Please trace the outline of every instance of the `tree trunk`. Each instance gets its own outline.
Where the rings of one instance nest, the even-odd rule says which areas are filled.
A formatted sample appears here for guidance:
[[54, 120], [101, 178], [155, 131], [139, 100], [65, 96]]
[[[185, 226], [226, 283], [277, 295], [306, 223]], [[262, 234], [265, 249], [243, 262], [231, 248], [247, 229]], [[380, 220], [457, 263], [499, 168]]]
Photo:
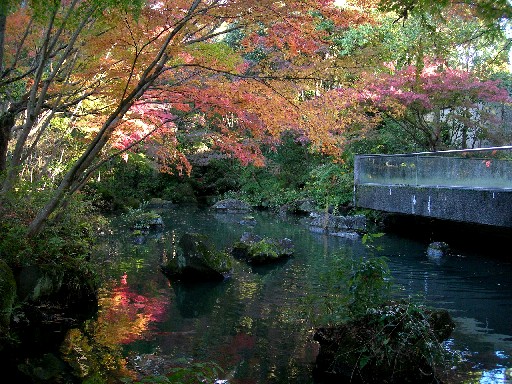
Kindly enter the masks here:
[[[4, 172], [6, 168], [7, 152], [8, 142], [10, 138], [11, 127], [14, 122], [14, 117], [12, 117], [12, 124], [9, 124], [11, 120], [9, 115], [2, 115], [0, 118], [0, 174]], [[5, 34], [6, 23], [7, 9], [7, 5], [3, 0], [0, 5], [0, 79], [3, 74], [4, 63], [3, 65], [4, 48]]]
[[9, 112], [7, 112], [0, 117], [0, 174], [6, 170], [8, 145], [11, 135], [11, 130], [14, 124], [15, 115]]
[[7, 7], [6, 1], [2, 1], [0, 4], [0, 77], [1, 79], [3, 73], [4, 67], [3, 61], [4, 51], [5, 31], [6, 27]]
[[116, 128], [135, 101], [139, 99], [162, 73], [169, 58], [166, 50], [179, 31], [183, 29], [193, 16], [194, 12], [201, 2], [200, 0], [195, 0], [190, 7], [187, 14], [166, 37], [154, 59], [148, 64], [135, 88], [121, 100], [117, 108], [113, 111], [100, 130], [93, 139], [86, 150], [65, 175], [52, 197], [48, 202], [39, 212], [29, 225], [27, 232], [28, 237], [33, 237], [40, 233], [50, 216], [66, 203], [71, 196], [91, 175], [88, 171], [101, 152]]

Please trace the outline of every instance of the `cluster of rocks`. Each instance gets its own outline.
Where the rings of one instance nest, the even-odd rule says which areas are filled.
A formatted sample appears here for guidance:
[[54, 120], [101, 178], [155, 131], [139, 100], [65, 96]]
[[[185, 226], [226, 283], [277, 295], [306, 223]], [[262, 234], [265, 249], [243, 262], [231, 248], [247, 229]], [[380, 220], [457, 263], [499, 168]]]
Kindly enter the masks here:
[[184, 233], [179, 241], [176, 255], [162, 263], [161, 268], [164, 274], [170, 278], [185, 281], [219, 281], [223, 280], [231, 275], [235, 258], [245, 261], [251, 265], [259, 265], [277, 262], [285, 259], [293, 255], [293, 245], [290, 239], [281, 239], [265, 238], [245, 232], [237, 243], [233, 245], [229, 251], [220, 251], [212, 244], [206, 236], [198, 233]]
[[[161, 269], [167, 277], [184, 281], [209, 281], [222, 280], [231, 275], [232, 270], [235, 259], [244, 261], [251, 265], [260, 265], [278, 262], [293, 256], [294, 246], [290, 238], [279, 239], [264, 237], [251, 233], [245, 232], [238, 241], [233, 244], [228, 250], [224, 251], [217, 250], [207, 237], [198, 233], [184, 233], [178, 243], [178, 249], [175, 256], [161, 264]], [[222, 212], [232, 215], [249, 213], [252, 209], [247, 203], [233, 199], [227, 199], [217, 203], [211, 208], [217, 212]], [[242, 220], [236, 219], [240, 224], [247, 224], [252, 226], [256, 223], [254, 217], [245, 215]]]
[[[401, 302], [392, 302], [373, 309], [369, 309], [365, 315], [333, 326], [316, 328], [313, 339], [319, 343], [319, 351], [315, 365], [315, 375], [329, 380], [353, 382], [429, 382], [436, 379], [436, 366], [427, 353], [432, 343], [441, 342], [449, 337], [455, 325], [447, 311], [441, 310], [426, 310], [411, 311], [407, 303]], [[172, 281], [178, 284], [213, 281], [221, 281], [232, 275], [235, 258], [253, 266], [279, 262], [293, 256], [295, 247], [290, 239], [277, 239], [265, 237], [246, 231], [229, 249], [220, 251], [204, 235], [196, 233], [185, 233], [179, 240], [176, 255], [162, 264], [161, 269]], [[365, 216], [339, 216], [328, 213], [309, 212], [309, 226], [311, 231], [349, 238], [356, 238], [367, 229]], [[254, 225], [254, 218], [246, 215], [252, 209], [245, 203], [230, 199], [216, 204], [212, 208], [217, 212], [227, 213], [230, 218], [244, 213], [244, 220], [232, 219], [242, 225], [245, 219]], [[432, 251], [439, 249], [446, 253], [447, 247], [445, 243], [431, 244]], [[416, 328], [421, 328], [422, 332], [416, 332]], [[418, 369], [423, 373], [418, 376]], [[386, 339], [380, 340], [383, 334]]]
[[321, 233], [345, 238], [352, 239], [358, 239], [361, 233], [366, 232], [366, 217], [363, 215], [358, 215], [346, 216], [336, 215], [326, 212], [312, 212], [310, 215], [311, 220], [309, 223], [309, 227], [312, 232]]
[[[333, 377], [337, 380], [353, 380], [356, 375], [362, 382], [401, 382], [420, 381], [417, 375], [419, 367], [423, 373], [421, 377], [431, 381], [436, 369], [421, 351], [427, 339], [410, 339], [408, 345], [400, 339], [406, 326], [403, 322], [407, 308], [403, 303], [391, 303], [385, 308], [386, 314], [395, 314], [387, 318], [388, 323], [382, 325], [383, 313], [377, 310], [357, 319], [335, 326], [316, 329], [314, 337], [320, 346], [315, 369], [316, 374]], [[30, 329], [32, 324], [50, 321], [60, 327], [59, 321], [76, 322], [87, 317], [97, 309], [97, 291], [92, 274], [73, 264], [72, 260], [59, 266], [54, 264], [23, 267], [13, 270], [0, 259], [0, 335], [6, 335], [12, 329]], [[162, 272], [171, 279], [190, 282], [222, 281], [231, 276], [236, 259], [255, 265], [276, 263], [294, 256], [294, 245], [290, 239], [275, 239], [246, 232], [228, 250], [218, 250], [205, 235], [197, 233], [186, 233], [179, 239], [176, 255], [160, 264]], [[308, 227], [314, 232], [354, 239], [366, 231], [366, 219], [363, 215], [345, 216], [316, 211], [311, 201], [302, 201], [283, 207], [282, 212], [309, 214]], [[425, 311], [426, 317], [417, 314], [413, 320], [427, 325], [427, 329], [439, 341], [447, 340], [453, 328], [453, 323], [447, 311]], [[152, 211], [136, 216], [128, 226], [134, 243], [141, 244], [152, 231], [160, 231], [165, 225], [160, 215]], [[212, 208], [215, 212], [244, 215], [235, 219], [239, 224], [253, 226], [257, 223], [249, 214], [253, 209], [246, 203], [232, 198], [216, 203]], [[382, 364], [377, 354], [365, 356], [365, 361], [361, 360], [361, 346], [365, 347], [383, 329], [388, 331], [387, 349], [396, 354], [385, 357], [394, 364]], [[434, 242], [427, 248], [427, 256], [436, 259], [448, 254], [449, 248], [446, 243]], [[155, 359], [149, 359], [142, 363], [149, 372], [156, 366], [168, 363]], [[166, 201], [155, 201], [152, 206], [157, 208], [172, 204]], [[32, 332], [20, 332], [26, 338], [31, 338]], [[5, 354], [8, 350], [0, 344], [0, 351]]]

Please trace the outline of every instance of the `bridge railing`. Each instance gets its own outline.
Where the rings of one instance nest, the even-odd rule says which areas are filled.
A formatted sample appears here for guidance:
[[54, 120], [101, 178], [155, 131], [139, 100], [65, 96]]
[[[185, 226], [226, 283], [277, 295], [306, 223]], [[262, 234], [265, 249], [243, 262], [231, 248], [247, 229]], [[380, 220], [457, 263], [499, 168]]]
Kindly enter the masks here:
[[404, 185], [438, 187], [501, 189], [512, 189], [512, 146], [464, 150], [459, 150], [392, 155], [357, 155], [355, 161], [355, 185], [369, 184], [386, 185]]

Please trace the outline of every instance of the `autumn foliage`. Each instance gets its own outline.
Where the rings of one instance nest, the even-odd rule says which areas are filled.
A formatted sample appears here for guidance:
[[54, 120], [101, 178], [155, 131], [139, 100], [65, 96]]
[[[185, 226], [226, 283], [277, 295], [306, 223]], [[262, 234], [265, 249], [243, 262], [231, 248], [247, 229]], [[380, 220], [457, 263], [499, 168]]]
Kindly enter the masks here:
[[[480, 102], [505, 101], [505, 95], [491, 82], [481, 82], [469, 73], [445, 67], [440, 71], [410, 67], [390, 72], [374, 57], [370, 43], [360, 44], [361, 49], [352, 55], [340, 54], [337, 44], [347, 32], [359, 26], [379, 24], [382, 20], [377, 1], [367, 0], [340, 1], [318, 0], [181, 0], [173, 1], [81, 0], [24, 2], [12, 0], [0, 8], [1, 57], [0, 90], [0, 171], [2, 175], [2, 196], [6, 196], [30, 177], [30, 182], [51, 180], [55, 192], [34, 218], [28, 233], [37, 234], [49, 216], [66, 206], [66, 201], [84, 185], [112, 156], [125, 155], [127, 151], [145, 151], [164, 172], [190, 173], [190, 155], [218, 151], [240, 160], [242, 164], [265, 165], [261, 146], [275, 146], [286, 132], [294, 132], [298, 140], [310, 143], [312, 150], [340, 158], [347, 143], [362, 137], [380, 123], [383, 113], [398, 119], [413, 114], [427, 116], [430, 110], [472, 108]], [[195, 145], [184, 145], [184, 139], [195, 139]], [[388, 2], [392, 11], [397, 2]]]
[[369, 77], [369, 85], [365, 88], [363, 99], [397, 121], [403, 128], [405, 133], [410, 135], [425, 149], [436, 150], [457, 145], [453, 137], [451, 142], [443, 141], [443, 134], [453, 134], [462, 133], [457, 143], [464, 148], [468, 145], [469, 135], [481, 134], [484, 129], [496, 121], [492, 112], [492, 106], [510, 102], [509, 93], [504, 89], [499, 87], [499, 82], [490, 80], [483, 81], [470, 72], [450, 67], [439, 61], [426, 61], [421, 69], [412, 65], [397, 71], [391, 67], [389, 72]]

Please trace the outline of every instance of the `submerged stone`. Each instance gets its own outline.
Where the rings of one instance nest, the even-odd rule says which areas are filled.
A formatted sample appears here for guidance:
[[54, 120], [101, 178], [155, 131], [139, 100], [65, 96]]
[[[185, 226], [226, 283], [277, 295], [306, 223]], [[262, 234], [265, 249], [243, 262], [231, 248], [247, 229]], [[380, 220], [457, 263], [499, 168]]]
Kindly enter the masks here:
[[233, 266], [233, 261], [231, 256], [225, 252], [218, 251], [205, 235], [194, 233], [186, 233], [179, 239], [177, 255], [160, 266], [165, 275], [169, 277], [175, 277], [179, 279], [197, 281], [222, 280], [230, 274]]
[[246, 260], [248, 263], [255, 264], [265, 264], [278, 261], [290, 257], [294, 254], [294, 247], [292, 241], [287, 238], [280, 239], [266, 238], [246, 232], [242, 236], [240, 240], [233, 245], [231, 251], [234, 256], [240, 259]]
[[433, 242], [428, 246], [427, 251], [427, 256], [433, 258], [439, 258], [445, 256], [449, 253], [450, 249], [449, 245], [447, 243], [443, 242]]

